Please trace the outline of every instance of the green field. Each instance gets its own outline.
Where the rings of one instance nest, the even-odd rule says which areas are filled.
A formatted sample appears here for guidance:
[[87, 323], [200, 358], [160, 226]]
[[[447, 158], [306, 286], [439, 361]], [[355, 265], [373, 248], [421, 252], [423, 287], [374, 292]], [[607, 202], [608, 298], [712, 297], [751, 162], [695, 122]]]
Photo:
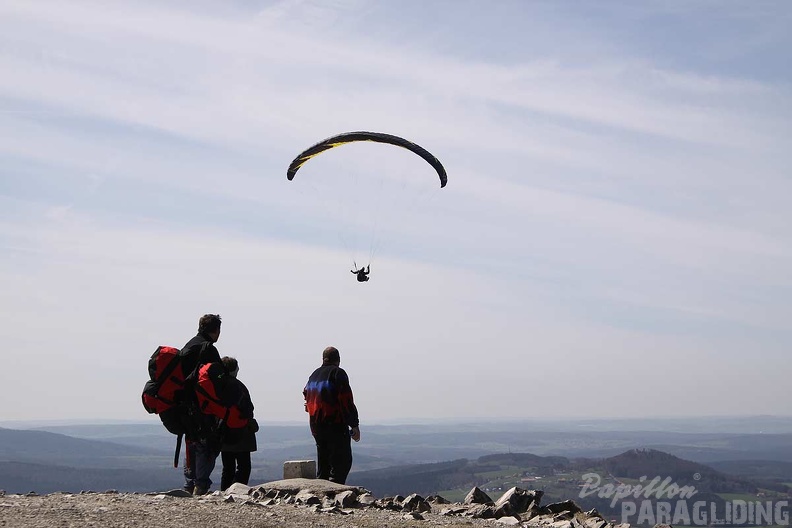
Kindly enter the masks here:
[[520, 475], [524, 470], [519, 467], [515, 466], [504, 466], [498, 470], [479, 473], [476, 474], [481, 477], [493, 480], [500, 478], [512, 477], [515, 475]]
[[437, 492], [437, 496], [438, 495], [452, 502], [462, 502], [462, 501], [470, 490], [453, 489], [455, 490], [445, 490]]
[[753, 494], [726, 493], [718, 493], [717, 495], [725, 500], [729, 501], [740, 500], [749, 501], [753, 501], [757, 500], [757, 496]]

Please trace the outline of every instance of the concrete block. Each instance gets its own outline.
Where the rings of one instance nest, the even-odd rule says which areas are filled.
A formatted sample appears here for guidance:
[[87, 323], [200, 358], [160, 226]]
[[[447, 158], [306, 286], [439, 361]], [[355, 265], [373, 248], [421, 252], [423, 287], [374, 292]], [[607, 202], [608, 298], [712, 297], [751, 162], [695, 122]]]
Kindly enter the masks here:
[[299, 460], [297, 461], [288, 461], [284, 462], [283, 471], [283, 478], [288, 479], [299, 478], [312, 479], [316, 479], [316, 464], [314, 460]]

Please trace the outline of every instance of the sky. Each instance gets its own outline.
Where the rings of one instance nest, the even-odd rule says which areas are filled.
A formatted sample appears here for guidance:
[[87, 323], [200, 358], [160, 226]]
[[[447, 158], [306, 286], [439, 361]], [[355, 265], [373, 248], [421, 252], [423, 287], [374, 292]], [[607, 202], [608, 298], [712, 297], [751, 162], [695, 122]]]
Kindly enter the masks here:
[[[0, 4], [0, 310], [2, 420], [152, 420], [140, 403], [149, 357], [159, 344], [180, 347], [194, 335], [202, 313], [219, 313], [224, 321], [218, 351], [237, 358], [260, 421], [303, 422], [302, 388], [327, 345], [337, 346], [350, 380], [363, 424], [407, 421], [791, 414], [792, 218], [792, 4], [785, 2], [607, 2], [442, 0], [393, 2], [355, 0], [68, 2], [7, 0]], [[355, 130], [386, 132], [417, 142], [438, 157], [449, 175], [443, 190], [431, 166], [405, 149], [370, 143], [348, 144], [313, 158], [288, 182], [285, 169], [300, 151], [328, 136]], [[361, 285], [349, 271], [357, 264], [371, 264], [371, 281]]]

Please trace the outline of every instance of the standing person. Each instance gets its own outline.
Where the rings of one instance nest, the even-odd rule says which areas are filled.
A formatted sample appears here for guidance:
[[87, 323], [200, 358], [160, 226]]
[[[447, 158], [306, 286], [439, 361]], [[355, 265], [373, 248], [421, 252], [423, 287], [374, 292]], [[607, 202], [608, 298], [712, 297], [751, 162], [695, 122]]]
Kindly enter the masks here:
[[325, 349], [322, 356], [322, 365], [312, 373], [304, 389], [305, 409], [309, 414], [310, 429], [317, 445], [317, 478], [329, 480], [344, 485], [352, 464], [351, 440], [360, 441], [359, 419], [347, 373], [340, 366], [340, 355], [338, 350], [332, 346]]
[[[215, 466], [220, 451], [217, 418], [199, 412], [197, 404], [193, 400], [192, 411], [193, 431], [185, 436], [185, 453], [184, 470], [185, 482], [184, 489], [196, 495], [207, 494], [212, 483], [210, 476]], [[219, 339], [221, 328], [221, 317], [215, 314], [205, 314], [199, 320], [198, 334], [187, 342], [180, 352], [184, 372], [189, 373], [185, 382], [185, 393], [194, 400], [194, 388], [197, 382], [198, 372], [201, 366], [207, 363], [221, 362], [220, 354], [214, 345]]]
[[222, 363], [230, 377], [226, 390], [228, 391], [229, 403], [238, 406], [242, 418], [249, 419], [248, 425], [242, 428], [227, 428], [224, 433], [223, 442], [221, 448], [222, 471], [221, 484], [221, 491], [226, 490], [233, 482], [248, 484], [251, 471], [251, 452], [257, 451], [256, 434], [259, 428], [253, 414], [254, 407], [247, 388], [237, 377], [239, 370], [238, 360], [228, 356], [222, 358]]

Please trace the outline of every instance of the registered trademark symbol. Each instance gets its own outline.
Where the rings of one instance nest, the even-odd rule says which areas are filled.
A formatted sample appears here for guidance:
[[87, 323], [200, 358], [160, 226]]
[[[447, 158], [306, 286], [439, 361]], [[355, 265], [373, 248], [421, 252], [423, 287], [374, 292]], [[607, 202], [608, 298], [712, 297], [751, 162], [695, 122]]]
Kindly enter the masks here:
[[701, 474], [697, 472], [698, 473], [694, 473], [693, 476], [694, 480], [699, 481], [701, 478]]

